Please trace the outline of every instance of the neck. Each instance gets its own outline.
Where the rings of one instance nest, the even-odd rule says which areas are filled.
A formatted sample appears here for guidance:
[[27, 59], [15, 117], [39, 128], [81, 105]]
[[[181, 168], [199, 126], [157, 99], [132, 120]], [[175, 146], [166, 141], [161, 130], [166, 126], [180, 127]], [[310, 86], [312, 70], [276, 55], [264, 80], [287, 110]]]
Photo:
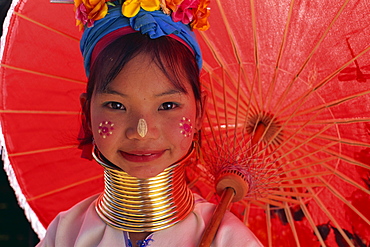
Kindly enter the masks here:
[[192, 211], [194, 202], [193, 195], [186, 183], [184, 177], [184, 165], [193, 152], [190, 152], [185, 158], [169, 167], [155, 177], [147, 179], [140, 179], [131, 176], [117, 167], [105, 161], [100, 155], [97, 149], [94, 149], [93, 155], [96, 161], [104, 167], [105, 191], [98, 199], [96, 205], [96, 210], [101, 219], [114, 228], [130, 232], [151, 232], [161, 230], [170, 227], [183, 219]]

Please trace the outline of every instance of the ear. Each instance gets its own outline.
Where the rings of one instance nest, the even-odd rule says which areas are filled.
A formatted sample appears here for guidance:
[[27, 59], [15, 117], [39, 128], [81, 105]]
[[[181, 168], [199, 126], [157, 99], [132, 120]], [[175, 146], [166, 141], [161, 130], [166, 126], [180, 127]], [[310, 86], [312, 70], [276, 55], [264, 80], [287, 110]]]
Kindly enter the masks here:
[[202, 91], [201, 94], [201, 102], [197, 102], [197, 114], [195, 128], [196, 130], [200, 130], [202, 126], [203, 121], [205, 116], [205, 110], [207, 106], [208, 98], [208, 92], [206, 91]]
[[90, 121], [90, 117], [89, 108], [87, 104], [88, 104], [87, 95], [86, 93], [82, 93], [80, 96], [80, 103], [82, 111], [82, 119], [83, 123], [82, 123], [85, 129], [87, 129], [91, 130]]
[[82, 93], [80, 96], [80, 104], [82, 109], [85, 109], [85, 105], [87, 100], [87, 94], [86, 93]]

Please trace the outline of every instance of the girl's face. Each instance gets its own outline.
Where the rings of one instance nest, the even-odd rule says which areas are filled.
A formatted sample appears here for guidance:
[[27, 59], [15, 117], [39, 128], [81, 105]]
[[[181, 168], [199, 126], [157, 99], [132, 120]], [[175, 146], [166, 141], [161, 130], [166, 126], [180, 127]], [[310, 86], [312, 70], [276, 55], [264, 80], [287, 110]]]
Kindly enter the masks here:
[[[113, 81], [109, 83], [106, 92], [98, 92], [93, 95], [91, 101], [91, 126], [95, 143], [102, 154], [111, 162], [132, 176], [139, 178], [149, 178], [157, 175], [170, 165], [178, 161], [188, 153], [194, 133], [201, 127], [201, 114], [196, 115], [201, 111], [199, 104], [195, 99], [189, 82], [184, 81], [188, 94], [179, 91], [153, 62], [145, 54], [140, 54], [130, 61]], [[144, 119], [147, 126], [147, 131], [145, 135], [139, 134], [138, 129], [139, 120], [142, 125], [144, 121], [139, 119]], [[141, 127], [141, 131], [145, 131], [145, 127]]]

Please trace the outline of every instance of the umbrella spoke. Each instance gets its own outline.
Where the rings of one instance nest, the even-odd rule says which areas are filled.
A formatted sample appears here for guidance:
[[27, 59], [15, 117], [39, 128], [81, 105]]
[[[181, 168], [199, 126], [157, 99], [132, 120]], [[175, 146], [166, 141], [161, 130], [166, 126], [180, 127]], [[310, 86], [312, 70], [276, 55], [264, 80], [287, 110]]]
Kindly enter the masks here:
[[302, 199], [303, 198], [298, 197], [298, 199], [300, 202], [300, 207], [302, 210], [305, 216], [312, 228], [314, 232], [320, 243], [320, 246], [325, 247], [326, 245], [322, 237], [320, 232], [317, 227], [310, 213]]
[[313, 198], [317, 203], [317, 204], [330, 220], [335, 226], [341, 235], [348, 244], [349, 246], [354, 247], [353, 243], [351, 241], [345, 233], [335, 218], [330, 212], [328, 209], [318, 196], [313, 190], [312, 188], [308, 187], [308, 189], [313, 196]]
[[[293, 78], [289, 83], [284, 91], [284, 92], [278, 100], [273, 111], [278, 113], [277, 109], [279, 109], [284, 102], [288, 96], [288, 94], [291, 90], [292, 87], [295, 82], [300, 76], [300, 75], [320, 46], [328, 34], [334, 24], [344, 10], [349, 1], [350, 0], [346, 0], [338, 11], [334, 17], [331, 22], [321, 36], [306, 59], [298, 70], [295, 74]], [[303, 99], [305, 98], [304, 96]]]
[[326, 102], [325, 104], [320, 105], [307, 109], [306, 109], [303, 111], [297, 112], [295, 113], [295, 117], [301, 116], [310, 113], [323, 110], [324, 109], [328, 109], [332, 107], [337, 106], [346, 102], [362, 96], [370, 94], [370, 90], [366, 91], [360, 92], [359, 93], [352, 95], [339, 99], [330, 102]]
[[[338, 191], [329, 183], [324, 178], [320, 177], [319, 178], [322, 182], [326, 184], [326, 188], [328, 188], [332, 193], [334, 195], [345, 204], [354, 212], [360, 217], [369, 225], [370, 225], [370, 220], [365, 217], [367, 216], [365, 216], [355, 207], [346, 199], [341, 195], [339, 191]], [[369, 192], [368, 194], [370, 194]]]
[[11, 110], [7, 109], [9, 110], [0, 110], [0, 113], [13, 114], [44, 114], [61, 115], [81, 115], [81, 112], [65, 111], [53, 111], [29, 110]]
[[291, 228], [295, 241], [297, 246], [300, 246], [300, 243], [296, 228], [295, 227], [295, 226], [292, 214], [289, 206], [287, 202], [284, 202], [284, 211], [287, 218], [287, 220]]
[[57, 33], [57, 34], [68, 38], [73, 40], [77, 42], [77, 44], [76, 44], [77, 46], [80, 39], [74, 37], [65, 33], [50, 27], [41, 23], [26, 16], [18, 12], [14, 11], [13, 14], [19, 16], [19, 17], [24, 19], [41, 27], [53, 32]]
[[[328, 163], [329, 159], [323, 160], [318, 158], [314, 156], [310, 156], [314, 161], [315, 162], [310, 165], [300, 166], [298, 166], [291, 170], [291, 171], [295, 171], [296, 170], [310, 168], [314, 166], [315, 165], [320, 164], [321, 166], [329, 171], [331, 175], [334, 175], [347, 183], [364, 192], [370, 195], [370, 191], [359, 184], [338, 170], [334, 167], [333, 167]], [[305, 150], [301, 149], [303, 150], [300, 150], [302, 153], [311, 154]], [[331, 156], [331, 160], [333, 160], [333, 158], [339, 158], [336, 156]], [[287, 171], [281, 174], [283, 174], [290, 171], [290, 170], [285, 170]], [[366, 168], [370, 170], [370, 167]], [[298, 160], [301, 158], [297, 159]]]
[[[253, 85], [257, 80], [258, 95], [262, 96], [262, 88], [260, 70], [260, 59], [258, 49], [259, 45], [258, 45], [257, 24], [257, 19], [255, 9], [255, 5], [254, 0], [250, 0], [251, 10], [251, 21], [253, 33], [253, 50], [255, 69], [255, 74], [253, 77]], [[262, 97], [259, 97], [260, 102], [259, 100], [258, 104], [259, 108], [264, 106], [263, 105], [263, 101]]]
[[35, 71], [26, 69], [13, 66], [6, 64], [0, 64], [0, 66], [6, 68], [15, 70], [27, 73], [33, 74], [50, 78], [67, 81], [70, 82], [79, 84], [84, 85], [86, 85], [86, 83], [85, 81], [75, 80], [70, 78], [58, 76], [53, 75], [44, 73], [42, 72]]
[[[370, 46], [368, 46], [363, 50], [356, 56], [349, 60], [340, 67], [325, 78], [316, 85], [313, 87], [309, 89], [300, 97], [293, 101], [289, 104], [282, 108], [280, 108], [280, 111], [276, 111], [276, 115], [281, 115], [285, 112], [290, 108], [295, 110], [294, 115], [302, 106], [306, 99], [319, 89], [328, 83], [344, 69], [354, 62], [360, 57], [370, 51]], [[300, 104], [298, 106], [294, 106], [298, 104]], [[370, 92], [366, 91], [368, 95], [368, 93]]]
[[66, 186], [50, 191], [47, 192], [33, 197], [27, 199], [27, 201], [31, 201], [54, 194], [58, 192], [72, 188], [80, 185], [94, 180], [98, 180], [102, 178], [103, 176], [103, 174], [99, 175], [82, 180], [80, 180], [77, 182], [69, 184]]
[[270, 204], [267, 204], [266, 213], [266, 220], [267, 230], [268, 242], [268, 246], [271, 247], [272, 247], [272, 228], [271, 219], [270, 208]]
[[[334, 119], [336, 118], [330, 119], [320, 119], [314, 120], [309, 123], [312, 125], [324, 125], [329, 124], [333, 125], [338, 124], [342, 124], [361, 123], [365, 123], [370, 122], [370, 118], [366, 117], [362, 117], [364, 118], [346, 118]], [[300, 121], [290, 121], [291, 125], [296, 125], [298, 126], [305, 123], [306, 122]]]
[[277, 57], [275, 65], [274, 75], [273, 75], [271, 83], [269, 85], [266, 98], [267, 98], [266, 109], [270, 109], [271, 100], [273, 96], [274, 95], [272, 95], [275, 90], [277, 78], [277, 75], [279, 71], [280, 65], [283, 55], [287, 39], [289, 28], [291, 23], [291, 19], [293, 11], [293, 8], [295, 1], [293, 0], [290, 3], [290, 5], [286, 23], [285, 24], [284, 32], [282, 36], [282, 40], [281, 43]]
[[[370, 147], [370, 143], [367, 143], [355, 140], [343, 138], [339, 138], [335, 136], [320, 134], [321, 135], [317, 135], [316, 138], [319, 139], [337, 143], [340, 144], [345, 144], [355, 146], [365, 147]], [[317, 132], [309, 131], [302, 131], [299, 133], [306, 136], [310, 136], [314, 133], [316, 133]]]
[[79, 146], [77, 145], [71, 145], [69, 146], [64, 146], [51, 148], [35, 150], [25, 152], [9, 153], [8, 154], [9, 157], [13, 157], [27, 155], [41, 153], [47, 152], [58, 151], [68, 149], [75, 149]]

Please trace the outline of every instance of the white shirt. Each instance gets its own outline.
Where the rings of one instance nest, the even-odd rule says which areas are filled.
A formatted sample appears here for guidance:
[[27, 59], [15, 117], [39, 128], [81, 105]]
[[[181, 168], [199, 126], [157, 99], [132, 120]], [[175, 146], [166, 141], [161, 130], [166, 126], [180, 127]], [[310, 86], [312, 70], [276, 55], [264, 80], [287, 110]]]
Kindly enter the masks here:
[[[129, 247], [128, 233], [111, 227], [101, 220], [95, 210], [95, 204], [98, 194], [77, 204], [69, 210], [61, 213], [55, 218], [48, 228], [45, 238], [36, 247], [80, 247], [105, 246], [114, 247], [116, 246]], [[186, 218], [173, 226], [163, 230], [157, 231], [149, 236], [148, 247], [164, 247], [168, 246], [175, 247], [193, 247], [197, 246], [199, 242], [206, 225], [212, 217], [215, 205], [207, 202], [199, 196], [195, 194], [195, 206], [193, 212], [189, 214]], [[250, 230], [235, 216], [231, 212], [227, 211], [223, 219], [211, 246], [214, 247], [258, 247], [263, 246]]]

